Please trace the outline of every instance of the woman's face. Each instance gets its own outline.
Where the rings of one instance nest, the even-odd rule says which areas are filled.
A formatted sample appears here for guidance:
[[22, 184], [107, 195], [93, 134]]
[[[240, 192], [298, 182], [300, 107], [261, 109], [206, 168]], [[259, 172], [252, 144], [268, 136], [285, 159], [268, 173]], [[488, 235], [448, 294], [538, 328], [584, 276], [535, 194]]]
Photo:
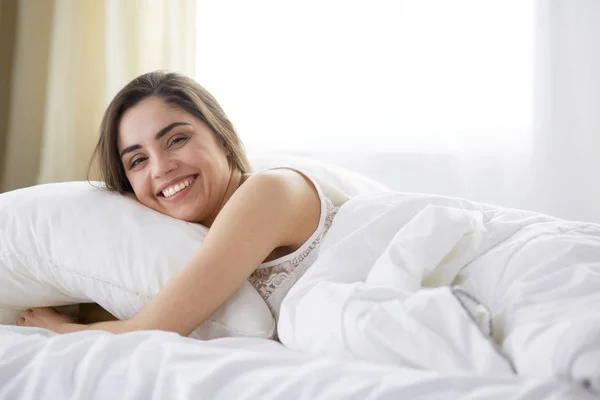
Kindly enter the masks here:
[[158, 97], [148, 97], [124, 113], [119, 124], [118, 150], [128, 179], [138, 200], [146, 206], [169, 216], [190, 222], [202, 222], [211, 216], [218, 208], [226, 192], [230, 176], [230, 169], [225, 146], [205, 123], [187, 112], [166, 104]]

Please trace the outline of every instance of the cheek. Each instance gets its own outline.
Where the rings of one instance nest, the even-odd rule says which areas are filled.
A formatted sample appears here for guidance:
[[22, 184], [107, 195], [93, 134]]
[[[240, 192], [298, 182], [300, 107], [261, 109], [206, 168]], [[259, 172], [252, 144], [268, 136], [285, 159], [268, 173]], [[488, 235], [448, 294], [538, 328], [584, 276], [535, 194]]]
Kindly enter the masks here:
[[191, 146], [187, 148], [184, 157], [184, 162], [188, 164], [210, 169], [221, 169], [223, 166], [228, 164], [228, 160], [226, 156], [226, 150], [217, 144], [206, 144], [202, 145]]
[[128, 179], [133, 189], [134, 193], [138, 200], [142, 201], [149, 198], [154, 197], [154, 195], [152, 192], [150, 183], [145, 179], [141, 176], [137, 176], [134, 174], [130, 174], [132, 175], [128, 175]]

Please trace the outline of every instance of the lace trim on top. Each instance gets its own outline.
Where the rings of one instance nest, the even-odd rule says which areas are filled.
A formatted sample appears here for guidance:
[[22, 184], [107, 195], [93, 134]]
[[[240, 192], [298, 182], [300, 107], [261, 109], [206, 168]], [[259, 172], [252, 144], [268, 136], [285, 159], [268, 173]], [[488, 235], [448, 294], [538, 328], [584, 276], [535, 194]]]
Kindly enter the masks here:
[[318, 252], [316, 250], [331, 226], [334, 218], [339, 208], [333, 206], [330, 200], [319, 193], [322, 199], [322, 206], [325, 205], [326, 209], [326, 216], [324, 222], [317, 229], [318, 234], [312, 241], [308, 241], [299, 249], [287, 256], [260, 265], [250, 276], [249, 280], [263, 298], [269, 307], [275, 318], [278, 318], [279, 309], [281, 302], [291, 287], [302, 275], [313, 262]]

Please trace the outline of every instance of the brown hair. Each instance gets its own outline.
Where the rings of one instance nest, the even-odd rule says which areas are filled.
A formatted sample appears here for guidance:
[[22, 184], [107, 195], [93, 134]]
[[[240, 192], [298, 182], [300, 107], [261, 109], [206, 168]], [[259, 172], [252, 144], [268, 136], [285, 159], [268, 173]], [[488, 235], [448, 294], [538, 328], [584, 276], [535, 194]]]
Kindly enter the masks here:
[[196, 117], [208, 125], [217, 137], [223, 142], [230, 154], [230, 162], [232, 167], [237, 169], [244, 173], [250, 172], [250, 164], [245, 153], [243, 145], [232, 124], [215, 98], [205, 89], [192, 79], [177, 73], [160, 71], [154, 71], [137, 77], [125, 86], [109, 104], [104, 114], [100, 128], [100, 137], [93, 154], [90, 166], [97, 160], [101, 179], [109, 190], [123, 193], [134, 192], [128, 180], [118, 152], [118, 143], [119, 125], [124, 112], [149, 96], [155, 96], [163, 100], [166, 104], [174, 106]]

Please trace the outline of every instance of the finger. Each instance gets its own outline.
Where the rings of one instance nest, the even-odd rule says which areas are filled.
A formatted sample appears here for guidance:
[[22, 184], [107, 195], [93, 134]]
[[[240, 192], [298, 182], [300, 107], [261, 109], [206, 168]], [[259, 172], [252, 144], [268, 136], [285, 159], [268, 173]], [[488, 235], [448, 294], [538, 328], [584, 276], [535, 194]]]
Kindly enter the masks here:
[[21, 317], [19, 318], [18, 318], [16, 322], [17, 326], [23, 326], [25, 323], [25, 319]]
[[24, 311], [24, 318], [27, 318], [32, 316], [33, 315], [33, 311], [32, 309], [28, 309]]

